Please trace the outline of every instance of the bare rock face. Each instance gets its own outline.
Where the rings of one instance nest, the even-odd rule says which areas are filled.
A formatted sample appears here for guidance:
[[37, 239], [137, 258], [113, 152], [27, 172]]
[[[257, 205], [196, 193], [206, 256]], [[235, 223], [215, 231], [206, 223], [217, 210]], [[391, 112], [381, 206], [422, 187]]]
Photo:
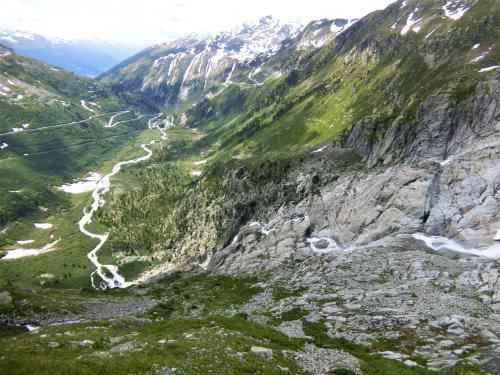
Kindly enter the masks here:
[[[428, 368], [439, 371], [449, 370], [463, 359], [494, 371], [500, 370], [498, 361], [500, 296], [500, 247], [496, 239], [500, 228], [500, 118], [498, 80], [493, 79], [479, 85], [475, 97], [458, 108], [444, 95], [429, 98], [418, 114], [413, 126], [404, 125], [396, 120], [383, 139], [375, 143], [368, 142], [361, 128], [353, 128], [347, 144], [362, 153], [369, 168], [364, 170], [346, 171], [299, 202], [284, 206], [268, 217], [266, 223], [252, 223], [241, 228], [233, 243], [214, 255], [208, 267], [210, 273], [236, 275], [273, 270], [265, 288], [281, 285], [293, 290], [304, 289], [300, 295], [275, 302], [266, 291], [242, 310], [257, 318], [271, 310], [276, 317], [293, 308], [305, 309], [311, 321], [326, 320], [330, 336], [366, 345], [382, 339], [401, 340], [410, 332], [420, 339], [418, 345], [409, 345], [405, 352], [380, 352], [382, 356], [393, 357], [407, 366], [419, 366], [411, 357], [425, 358]], [[296, 186], [302, 191], [311, 190], [310, 176], [305, 172], [296, 176]], [[302, 333], [293, 322], [284, 322], [276, 328], [293, 335]], [[395, 155], [404, 155], [404, 162], [398, 161]]]
[[413, 231], [417, 231], [421, 224], [427, 191], [432, 181], [432, 174], [428, 169], [406, 166], [385, 169], [378, 173], [374, 172], [351, 175], [347, 175], [337, 181], [335, 185], [326, 187], [322, 191], [321, 196], [312, 200], [306, 210], [317, 232], [336, 239], [341, 243], [347, 245], [354, 243], [359, 244], [371, 242], [391, 233], [398, 232], [409, 233]]

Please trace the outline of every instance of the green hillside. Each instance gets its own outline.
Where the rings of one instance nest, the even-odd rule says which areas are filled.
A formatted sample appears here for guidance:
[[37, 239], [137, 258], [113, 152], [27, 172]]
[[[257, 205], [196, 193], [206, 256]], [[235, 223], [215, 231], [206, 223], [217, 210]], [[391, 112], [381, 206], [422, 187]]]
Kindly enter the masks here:
[[[95, 80], [81, 78], [0, 47], [0, 256], [0, 372], [55, 374], [284, 374], [496, 374], [500, 369], [498, 357], [500, 194], [499, 156], [500, 48], [500, 2], [493, 0], [399, 0], [358, 20], [315, 21], [281, 41], [280, 47], [244, 63], [234, 56], [241, 51], [223, 47], [213, 51], [193, 36], [145, 49]], [[73, 195], [57, 188], [93, 173], [110, 188]], [[4, 257], [15, 248], [51, 250], [14, 260]], [[89, 218], [84, 230], [78, 230], [81, 216]], [[273, 19], [263, 17], [268, 34]], [[116, 171], [110, 180], [99, 178]]]

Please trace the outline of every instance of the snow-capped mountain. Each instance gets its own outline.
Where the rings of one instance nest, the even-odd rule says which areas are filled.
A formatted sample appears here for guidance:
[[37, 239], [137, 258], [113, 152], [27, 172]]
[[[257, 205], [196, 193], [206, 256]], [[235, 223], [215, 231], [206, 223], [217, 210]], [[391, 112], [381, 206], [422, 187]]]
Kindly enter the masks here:
[[95, 76], [104, 72], [114, 65], [128, 56], [135, 52], [135, 49], [127, 46], [120, 46], [112, 44], [98, 38], [77, 39], [73, 40], [47, 37], [42, 35], [23, 31], [17, 31], [2, 30], [0, 33], [0, 43], [12, 49], [18, 53], [25, 56], [42, 60], [50, 64], [62, 67], [79, 75], [91, 76]]
[[193, 34], [183, 38], [151, 47], [125, 61], [103, 76], [115, 83], [139, 90], [151, 97], [155, 97], [160, 105], [175, 104], [196, 96], [205, 95], [216, 92], [221, 85], [228, 84], [235, 80], [240, 83], [252, 85], [259, 84], [253, 76], [259, 72], [259, 67], [271, 56], [279, 51], [284, 40], [295, 37], [301, 29], [301, 25], [284, 23], [268, 15], [255, 22], [242, 24], [230, 30], [212, 34]]
[[291, 53], [319, 48], [353, 24], [356, 20], [339, 19], [314, 21], [304, 27], [298, 24], [283, 23], [269, 15], [251, 23], [246, 23], [228, 30], [212, 34], [195, 34], [176, 40], [150, 47], [120, 64], [102, 76], [103, 79], [132, 92], [140, 92], [159, 106], [176, 105], [195, 98], [210, 97], [230, 84], [237, 84], [243, 87], [262, 84], [267, 78], [281, 75], [280, 65]]
[[333, 39], [337, 35], [349, 27], [357, 21], [357, 19], [350, 20], [344, 19], [321, 19], [323, 20], [314, 21], [308, 24], [296, 38], [296, 49], [305, 50], [313, 48], [318, 48], [322, 46], [327, 42]]

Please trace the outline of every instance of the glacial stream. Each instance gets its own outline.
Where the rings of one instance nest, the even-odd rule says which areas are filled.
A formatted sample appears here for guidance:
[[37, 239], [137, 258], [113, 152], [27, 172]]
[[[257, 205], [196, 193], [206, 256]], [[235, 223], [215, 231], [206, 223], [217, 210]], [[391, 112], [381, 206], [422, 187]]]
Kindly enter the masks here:
[[[95, 289], [99, 288], [103, 289], [110, 288], [125, 288], [135, 284], [132, 282], [128, 282], [119, 274], [117, 265], [111, 265], [101, 264], [98, 259], [97, 254], [108, 239], [109, 233], [99, 234], [88, 231], [85, 226], [90, 223], [95, 212], [105, 204], [104, 195], [109, 191], [111, 184], [111, 178], [120, 171], [123, 166], [138, 163], [147, 160], [152, 156], [152, 151], [147, 147], [157, 142], [156, 139], [140, 146], [147, 154], [137, 158], [119, 162], [113, 166], [112, 171], [100, 179], [92, 193], [93, 202], [89, 211], [84, 210], [83, 215], [78, 224], [80, 232], [87, 236], [98, 240], [99, 242], [87, 255], [88, 259], [93, 263], [96, 269], [91, 275], [91, 281], [92, 285]], [[157, 128], [161, 133], [161, 141], [166, 138], [165, 129], [159, 127], [155, 121], [164, 114], [160, 114], [149, 120], [148, 125], [149, 129]], [[101, 283], [97, 286], [94, 279], [96, 274], [101, 278]]]

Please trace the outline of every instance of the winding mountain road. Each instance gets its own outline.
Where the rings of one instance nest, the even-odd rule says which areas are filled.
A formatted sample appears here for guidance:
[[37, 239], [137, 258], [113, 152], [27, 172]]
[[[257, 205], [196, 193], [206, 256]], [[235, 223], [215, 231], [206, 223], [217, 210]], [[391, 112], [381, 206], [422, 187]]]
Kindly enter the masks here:
[[59, 128], [72, 125], [83, 123], [98, 117], [109, 115], [116, 115], [121, 114], [126, 112], [120, 111], [118, 112], [108, 112], [100, 114], [94, 115], [82, 120], [70, 122], [68, 123], [49, 125], [41, 127], [24, 129], [20, 131], [19, 130], [0, 133], [0, 137], [13, 134], [17, 134], [17, 135], [30, 132], [42, 131], [43, 130]]

